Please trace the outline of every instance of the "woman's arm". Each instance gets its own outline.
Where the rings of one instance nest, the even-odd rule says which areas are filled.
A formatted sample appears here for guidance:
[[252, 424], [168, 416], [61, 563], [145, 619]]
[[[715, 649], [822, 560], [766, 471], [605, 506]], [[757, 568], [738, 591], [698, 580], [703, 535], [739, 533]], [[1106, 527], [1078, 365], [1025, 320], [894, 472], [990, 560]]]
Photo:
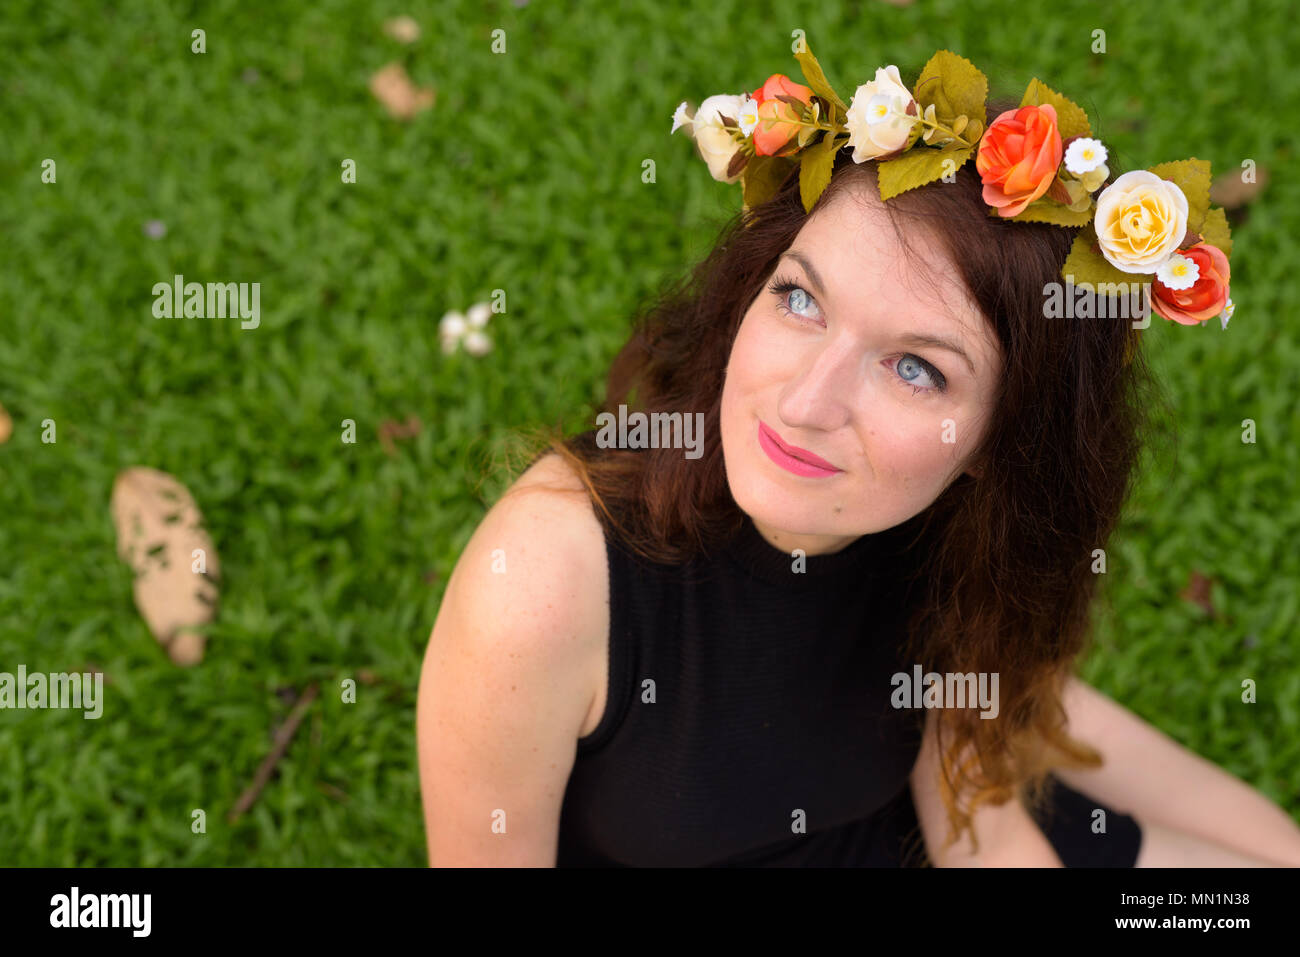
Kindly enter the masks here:
[[1071, 787], [1137, 819], [1143, 826], [1183, 832], [1248, 856], [1281, 865], [1300, 866], [1300, 829], [1285, 810], [1239, 779], [1191, 751], [1079, 679], [1071, 677], [1063, 696], [1070, 735], [1100, 750], [1106, 765], [1096, 770], [1055, 769], [1053, 773]]
[[928, 855], [935, 867], [1064, 867], [1053, 847], [1019, 799], [998, 806], [982, 805], [972, 814], [972, 824], [979, 838], [979, 853], [973, 852], [970, 832], [965, 832], [957, 843], [945, 847], [949, 827], [946, 811], [938, 788], [940, 771], [934, 712], [927, 710], [922, 746], [910, 777], [911, 792]]

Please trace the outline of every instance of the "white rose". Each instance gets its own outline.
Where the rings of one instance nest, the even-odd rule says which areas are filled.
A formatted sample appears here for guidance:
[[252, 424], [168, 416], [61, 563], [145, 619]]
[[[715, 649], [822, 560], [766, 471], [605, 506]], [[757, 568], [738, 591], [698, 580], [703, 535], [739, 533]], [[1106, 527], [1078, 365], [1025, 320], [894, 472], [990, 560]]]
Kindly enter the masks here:
[[1187, 232], [1188, 204], [1186, 196], [1177, 185], [1147, 170], [1135, 170], [1122, 175], [1097, 196], [1094, 227], [1103, 256], [1119, 270], [1131, 273], [1153, 273], [1178, 247]]
[[916, 120], [907, 114], [908, 105], [914, 102], [911, 94], [903, 84], [896, 65], [876, 69], [875, 79], [858, 87], [850, 101], [850, 105], [846, 115], [846, 125], [850, 135], [849, 143], [853, 148], [853, 162], [859, 163], [890, 153], [904, 146]]
[[712, 177], [720, 182], [733, 183], [739, 179], [739, 173], [731, 177], [726, 176], [727, 167], [740, 147], [729, 131], [722, 126], [721, 115], [725, 115], [738, 122], [745, 98], [740, 95], [720, 95], [709, 96], [701, 104], [692, 121], [694, 137], [702, 157], [707, 164]]

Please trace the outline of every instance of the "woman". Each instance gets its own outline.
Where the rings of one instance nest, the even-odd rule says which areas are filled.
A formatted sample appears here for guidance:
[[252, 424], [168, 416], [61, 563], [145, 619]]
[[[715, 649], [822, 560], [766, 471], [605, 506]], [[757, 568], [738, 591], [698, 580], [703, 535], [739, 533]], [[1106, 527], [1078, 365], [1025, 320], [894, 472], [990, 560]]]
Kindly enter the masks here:
[[[653, 447], [620, 447], [610, 427], [554, 439], [475, 530], [450, 579], [425, 658], [418, 705], [419, 753], [430, 858], [432, 865], [585, 865], [1283, 866], [1300, 864], [1300, 830], [1281, 808], [1070, 676], [1087, 637], [1096, 556], [1116, 525], [1146, 434], [1145, 408], [1156, 388], [1127, 320], [1044, 318], [1043, 290], [1058, 277], [1076, 230], [990, 218], [975, 166], [882, 203], [875, 166], [839, 151], [829, 185], [806, 214], [794, 174], [770, 198], [731, 221], [689, 282], [670, 291], [643, 320], [612, 366], [604, 409], [702, 415], [702, 447], [695, 455], [667, 428]], [[980, 701], [924, 703], [915, 675], [969, 676]], [[988, 108], [990, 124], [1014, 102]]]

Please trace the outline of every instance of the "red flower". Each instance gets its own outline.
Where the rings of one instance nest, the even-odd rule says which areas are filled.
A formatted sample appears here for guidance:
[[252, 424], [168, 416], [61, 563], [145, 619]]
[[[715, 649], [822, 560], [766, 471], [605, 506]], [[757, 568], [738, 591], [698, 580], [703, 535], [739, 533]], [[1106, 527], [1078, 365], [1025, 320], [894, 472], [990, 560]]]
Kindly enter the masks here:
[[1228, 298], [1230, 271], [1227, 256], [1215, 246], [1201, 242], [1187, 249], [1177, 251], [1178, 255], [1191, 259], [1199, 267], [1199, 276], [1193, 286], [1184, 290], [1173, 290], [1155, 278], [1151, 300], [1152, 309], [1164, 318], [1181, 324], [1192, 325], [1216, 316], [1222, 311]]
[[764, 156], [777, 155], [787, 142], [799, 132], [798, 113], [793, 105], [777, 99], [777, 95], [788, 95], [801, 101], [806, 105], [811, 104], [812, 93], [811, 88], [795, 83], [783, 74], [774, 74], [751, 96], [757, 103], [758, 123], [752, 134], [756, 154]]
[[999, 216], [1009, 218], [1022, 212], [1027, 205], [1047, 192], [1055, 177], [1063, 156], [1063, 144], [1059, 133], [1055, 108], [1049, 104], [1025, 106], [1000, 114], [984, 133], [977, 152], [976, 166], [984, 184], [983, 197], [985, 203], [997, 209]]

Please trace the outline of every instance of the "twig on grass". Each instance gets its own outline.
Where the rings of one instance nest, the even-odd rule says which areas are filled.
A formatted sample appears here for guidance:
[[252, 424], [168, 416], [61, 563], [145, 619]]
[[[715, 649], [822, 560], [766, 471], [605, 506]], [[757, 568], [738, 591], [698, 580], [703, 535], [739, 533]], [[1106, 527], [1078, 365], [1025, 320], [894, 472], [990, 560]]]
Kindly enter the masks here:
[[234, 824], [241, 815], [250, 809], [269, 780], [278, 762], [283, 756], [302, 719], [318, 693], [318, 685], [312, 682], [301, 696], [285, 722], [276, 732], [272, 749], [260, 764], [249, 787], [243, 792], [228, 815], [228, 823]]

